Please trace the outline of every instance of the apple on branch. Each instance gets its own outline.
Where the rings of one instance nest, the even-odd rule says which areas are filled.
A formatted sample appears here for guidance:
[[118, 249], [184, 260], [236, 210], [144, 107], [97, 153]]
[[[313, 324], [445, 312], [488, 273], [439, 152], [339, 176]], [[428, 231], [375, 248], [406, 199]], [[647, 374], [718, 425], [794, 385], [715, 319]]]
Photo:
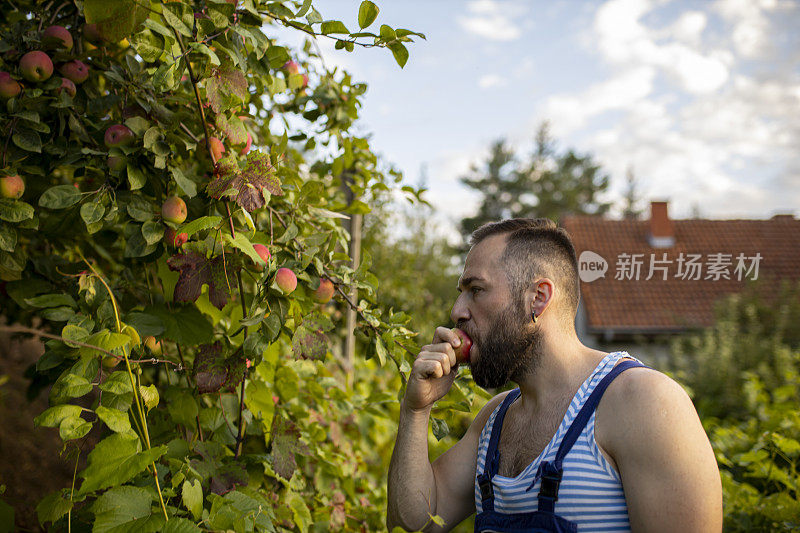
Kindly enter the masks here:
[[0, 177], [0, 197], [12, 199], [18, 199], [23, 195], [25, 188], [24, 180], [18, 175], [8, 176]]
[[47, 27], [42, 36], [42, 41], [46, 46], [54, 48], [62, 48], [68, 51], [72, 49], [74, 43], [72, 36], [68, 30], [62, 26], [56, 25]]
[[81, 84], [87, 80], [89, 76], [89, 66], [78, 60], [73, 60], [60, 66], [59, 71], [62, 75], [76, 84]]
[[109, 126], [104, 135], [104, 139], [105, 145], [109, 148], [127, 146], [133, 142], [135, 135], [131, 129], [124, 125], [120, 124]]
[[164, 234], [164, 241], [169, 245], [178, 248], [180, 247], [188, 241], [188, 234], [184, 232], [178, 233], [173, 228], [167, 227]]
[[[253, 247], [258, 255], [266, 263], [268, 263], [271, 255], [268, 249], [265, 245], [261, 244], [254, 244]], [[263, 271], [265, 267], [256, 261], [255, 270], [259, 272]]]
[[183, 223], [187, 217], [187, 207], [184, 201], [179, 197], [173, 196], [166, 199], [162, 206], [162, 217], [165, 221], [177, 224]]
[[77, 90], [75, 83], [71, 80], [66, 77], [62, 78], [62, 82], [61, 86], [56, 89], [56, 92], [60, 94], [64, 89], [71, 97], [75, 97]]
[[332, 299], [335, 289], [333, 283], [329, 279], [323, 278], [320, 281], [319, 287], [316, 289], [312, 295], [312, 299], [317, 303], [324, 304], [328, 302]]
[[275, 279], [278, 286], [284, 294], [289, 294], [295, 290], [297, 285], [297, 278], [294, 272], [288, 268], [283, 267], [277, 270]]
[[0, 72], [0, 97], [7, 98], [11, 98], [17, 96], [21, 91], [21, 85], [14, 79], [11, 76], [8, 72]]
[[25, 79], [31, 82], [40, 82], [45, 81], [50, 78], [53, 72], [53, 64], [51, 59], [45, 52], [39, 51], [31, 51], [22, 56], [19, 63], [20, 72]]

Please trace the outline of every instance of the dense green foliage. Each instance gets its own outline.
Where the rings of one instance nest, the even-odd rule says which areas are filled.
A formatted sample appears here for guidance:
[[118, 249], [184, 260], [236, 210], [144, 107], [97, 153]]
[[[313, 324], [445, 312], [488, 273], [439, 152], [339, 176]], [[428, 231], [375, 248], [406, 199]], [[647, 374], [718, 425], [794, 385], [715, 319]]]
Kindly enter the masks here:
[[717, 308], [715, 325], [699, 334], [688, 335], [674, 342], [673, 355], [677, 377], [691, 392], [715, 451], [722, 474], [724, 497], [725, 531], [796, 531], [800, 526], [800, 414], [797, 408], [800, 403], [800, 285], [785, 283], [773, 297], [765, 297], [763, 293], [771, 287], [768, 281], [752, 284], [743, 292], [722, 300]]
[[[23, 330], [47, 339], [34, 385], [50, 389], [50, 407], [36, 419], [37, 425], [58, 428], [70, 462], [88, 454], [87, 468], [77, 469], [73, 484], [47, 496], [36, 506], [41, 523], [51, 530], [180, 531], [214, 530], [261, 531], [378, 530], [384, 524], [386, 467], [394, 436], [397, 397], [417, 346], [406, 315], [380, 304], [368, 259], [354, 272], [348, 255], [349, 237], [341, 222], [353, 213], [368, 213], [370, 198], [395, 186], [400, 176], [383, 171], [366, 138], [349, 133], [367, 87], [341, 71], [320, 69], [310, 40], [302, 50], [288, 48], [276, 39], [278, 26], [333, 40], [342, 54], [362, 46], [387, 48], [402, 67], [408, 59], [407, 43], [423, 35], [384, 24], [373, 34], [369, 29], [380, 12], [373, 2], [363, 1], [352, 33], [343, 21], [325, 20], [310, 1], [206, 0], [161, 3], [141, 0], [44, 2], [2, 2], [3, 25], [0, 30], [2, 177], [20, 176], [26, 188], [19, 198], [14, 189], [0, 201], [0, 267], [4, 313], [23, 324], [43, 318], [41, 330]], [[337, 356], [346, 308], [357, 309], [360, 348], [354, 388], [349, 391]], [[314, 293], [325, 278], [334, 281], [337, 296], [328, 303]], [[31, 64], [31, 59], [53, 63], [53, 75]], [[254, 245], [266, 245], [271, 255], [265, 262]], [[354, 287], [360, 292], [358, 302], [347, 298]], [[471, 405], [462, 392], [462, 410]]]

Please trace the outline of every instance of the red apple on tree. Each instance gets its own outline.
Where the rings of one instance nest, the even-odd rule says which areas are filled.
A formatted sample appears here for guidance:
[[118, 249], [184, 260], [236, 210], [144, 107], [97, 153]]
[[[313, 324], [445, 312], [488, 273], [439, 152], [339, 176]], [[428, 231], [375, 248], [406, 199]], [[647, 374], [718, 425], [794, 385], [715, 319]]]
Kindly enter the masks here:
[[69, 51], [73, 46], [73, 39], [69, 31], [62, 26], [54, 25], [47, 28], [42, 35], [42, 40], [45, 45], [56, 48], [63, 48]]
[[173, 228], [167, 227], [164, 234], [164, 240], [167, 244], [177, 248], [185, 244], [188, 240], [188, 234], [184, 232], [178, 234]]
[[295, 74], [299, 72], [299, 64], [293, 60], [289, 60], [281, 67], [288, 75]]
[[31, 51], [22, 56], [19, 63], [20, 71], [23, 77], [30, 82], [39, 82], [44, 81], [50, 78], [53, 72], [53, 65], [52, 61], [48, 55], [41, 51]]
[[335, 288], [332, 282], [328, 279], [322, 278], [319, 286], [312, 295], [312, 299], [317, 303], [323, 304], [329, 302], [333, 296]]
[[0, 72], [0, 97], [7, 98], [11, 98], [17, 96], [21, 91], [21, 87], [17, 81], [11, 77], [11, 75], [7, 72]]
[[76, 94], [77, 89], [74, 82], [67, 78], [62, 78], [62, 82], [61, 86], [55, 91], [59, 94], [63, 89], [73, 98]]
[[166, 221], [178, 224], [184, 222], [187, 217], [187, 208], [185, 202], [179, 197], [173, 196], [168, 198], [162, 205], [162, 218]]
[[291, 269], [283, 267], [277, 270], [275, 281], [284, 294], [288, 294], [294, 291], [297, 285], [297, 278], [295, 274]]
[[60, 66], [59, 71], [62, 75], [69, 79], [76, 84], [80, 84], [86, 81], [89, 76], [89, 66], [78, 60], [73, 60]]
[[[261, 259], [267, 264], [271, 256], [271, 255], [268, 249], [265, 245], [261, 244], [254, 244], [253, 247]], [[256, 263], [255, 270], [260, 272], [264, 270], [264, 266], [257, 262]]]
[[106, 146], [110, 148], [130, 145], [134, 139], [135, 136], [132, 130], [126, 126], [121, 124], [116, 124], [107, 129], [104, 135], [104, 141]]
[[252, 137], [250, 133], [248, 131], [247, 136], [247, 140], [245, 146], [240, 150], [239, 154], [241, 155], [245, 155], [250, 151], [252, 143]]
[[460, 346], [454, 349], [457, 361], [460, 363], [470, 363], [470, 351], [473, 343], [470, 337], [462, 330], [458, 328], [453, 329], [453, 331], [461, 340]]
[[21, 197], [25, 189], [25, 183], [19, 175], [13, 175], [9, 176], [0, 177], [0, 195], [4, 198], [17, 199]]

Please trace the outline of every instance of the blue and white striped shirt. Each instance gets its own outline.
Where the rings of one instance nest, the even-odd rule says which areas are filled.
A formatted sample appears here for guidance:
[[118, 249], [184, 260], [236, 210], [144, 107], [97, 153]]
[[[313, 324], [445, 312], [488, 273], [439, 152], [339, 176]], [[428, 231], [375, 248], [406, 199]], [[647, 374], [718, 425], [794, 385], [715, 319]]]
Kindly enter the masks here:
[[[619, 474], [603, 456], [595, 440], [595, 414], [593, 414], [563, 462], [563, 477], [555, 507], [555, 514], [576, 523], [580, 532], [625, 532], [630, 531], [626, 502]], [[516, 477], [512, 478], [496, 474], [492, 480], [496, 512], [507, 514], [533, 512], [538, 508], [538, 495], [541, 483], [538, 479], [530, 491], [526, 491], [535, 477], [540, 463], [545, 460], [553, 460], [563, 437], [574, 419], [595, 387], [621, 358], [636, 359], [624, 352], [612, 352], [605, 357], [578, 390], [555, 434], [540, 455]], [[482, 431], [479, 442], [477, 468], [479, 473], [484, 471], [488, 445], [495, 418], [502, 404], [495, 408]], [[475, 503], [478, 514], [483, 511], [480, 487], [475, 483]]]

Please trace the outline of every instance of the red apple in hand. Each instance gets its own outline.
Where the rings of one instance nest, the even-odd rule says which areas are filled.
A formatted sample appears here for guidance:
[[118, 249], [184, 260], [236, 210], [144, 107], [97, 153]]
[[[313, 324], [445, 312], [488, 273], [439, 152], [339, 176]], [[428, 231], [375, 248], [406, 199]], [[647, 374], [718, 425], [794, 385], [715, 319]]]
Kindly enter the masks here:
[[173, 196], [168, 198], [162, 205], [162, 218], [166, 221], [178, 224], [184, 222], [187, 216], [187, 208], [185, 202], [179, 197]]
[[[266, 264], [270, 260], [271, 255], [268, 249], [265, 245], [261, 244], [254, 244], [253, 246], [256, 252]], [[264, 266], [256, 262], [255, 270], [259, 272], [264, 271]]]
[[284, 294], [288, 294], [294, 291], [297, 285], [297, 278], [294, 272], [290, 268], [279, 268], [276, 274], [276, 283], [283, 292]]
[[25, 189], [25, 185], [22, 179], [19, 175], [14, 175], [10, 176], [0, 177], [0, 197], [12, 199], [17, 199], [21, 197]]
[[452, 330], [461, 340], [460, 346], [454, 349], [457, 361], [460, 363], [470, 363], [470, 351], [473, 343], [470, 337], [461, 329], [456, 328]]
[[50, 78], [53, 72], [53, 65], [52, 61], [48, 55], [41, 51], [31, 51], [22, 56], [19, 63], [20, 71], [23, 77], [30, 82], [39, 82], [44, 81]]

